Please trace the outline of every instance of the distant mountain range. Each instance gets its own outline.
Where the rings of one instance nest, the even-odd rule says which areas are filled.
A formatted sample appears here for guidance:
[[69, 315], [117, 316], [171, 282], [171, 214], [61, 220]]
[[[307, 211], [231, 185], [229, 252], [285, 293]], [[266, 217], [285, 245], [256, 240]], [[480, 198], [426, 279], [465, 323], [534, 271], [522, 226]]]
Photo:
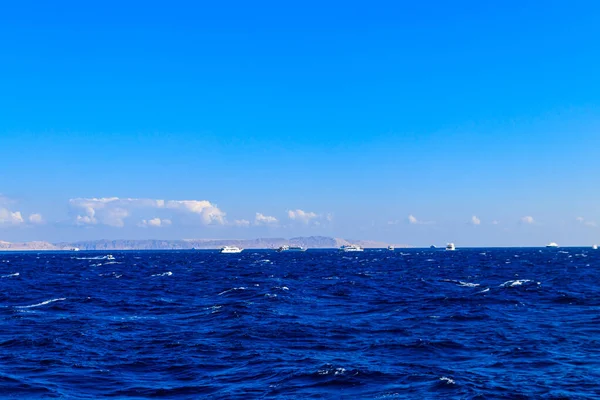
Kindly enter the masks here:
[[[320, 236], [309, 236], [311, 237], [279, 238], [235, 239], [194, 239], [172, 240], [97, 240], [53, 243], [41, 241], [23, 242], [10, 242], [0, 241], [0, 251], [39, 250], [68, 250], [76, 248], [83, 250], [166, 250], [189, 249], [217, 249], [223, 246], [236, 246], [246, 249], [275, 249], [284, 245], [301, 246], [307, 248], [336, 248], [348, 244], [356, 244], [366, 248], [386, 248], [390, 243], [361, 240], [352, 240]], [[410, 246], [393, 244], [397, 247], [408, 247]]]

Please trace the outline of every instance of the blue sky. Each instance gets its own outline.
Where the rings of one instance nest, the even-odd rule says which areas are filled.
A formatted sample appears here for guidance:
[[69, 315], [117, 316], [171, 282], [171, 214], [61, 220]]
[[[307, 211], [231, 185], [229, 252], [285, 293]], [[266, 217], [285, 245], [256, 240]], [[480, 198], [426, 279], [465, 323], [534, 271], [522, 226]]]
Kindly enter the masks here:
[[45, 5], [25, 1], [1, 6], [0, 29], [0, 71], [0, 240], [65, 240], [107, 238], [229, 238], [267, 236], [326, 235], [420, 245], [453, 241], [461, 245], [540, 245], [550, 241], [573, 245], [600, 242], [600, 185], [600, 78], [599, 27], [600, 7], [596, 2], [507, 2], [491, 5], [480, 2], [303, 2], [292, 5], [279, 2], [102, 2], [94, 5], [63, 1]]

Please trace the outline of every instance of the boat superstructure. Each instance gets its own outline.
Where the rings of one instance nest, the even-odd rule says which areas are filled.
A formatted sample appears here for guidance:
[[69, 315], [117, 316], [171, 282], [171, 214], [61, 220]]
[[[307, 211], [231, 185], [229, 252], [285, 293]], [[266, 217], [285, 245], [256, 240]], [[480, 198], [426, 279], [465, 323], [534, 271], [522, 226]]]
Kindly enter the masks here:
[[446, 251], [454, 251], [455, 249], [455, 244], [453, 243], [448, 243], [446, 246]]
[[226, 254], [230, 254], [241, 253], [243, 249], [240, 248], [236, 246], [225, 246], [220, 249], [220, 253]]
[[393, 245], [392, 247], [391, 245], [387, 247], [387, 250], [392, 251], [396, 250], [395, 249]]
[[302, 252], [306, 250], [306, 249], [301, 246], [294, 246], [284, 245], [275, 250], [278, 252]]
[[344, 245], [340, 247], [339, 250], [343, 252], [362, 252], [364, 249], [361, 247], [357, 245]]
[[553, 242], [552, 242], [548, 244], [547, 243], [546, 248], [557, 248], [559, 247], [557, 243]]
[[594, 244], [592, 247], [592, 249], [597, 250], [598, 249], [598, 245]]

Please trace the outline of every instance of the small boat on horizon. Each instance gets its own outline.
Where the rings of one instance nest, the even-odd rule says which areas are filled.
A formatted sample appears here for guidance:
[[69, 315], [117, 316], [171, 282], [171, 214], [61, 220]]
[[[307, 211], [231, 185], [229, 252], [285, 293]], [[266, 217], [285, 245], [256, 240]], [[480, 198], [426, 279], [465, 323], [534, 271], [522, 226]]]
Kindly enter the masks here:
[[597, 250], [598, 249], [598, 245], [594, 244], [592, 247], [592, 249]]
[[445, 250], [448, 251], [453, 251], [455, 250], [455, 246], [454, 243], [448, 243], [446, 246]]
[[284, 245], [275, 250], [278, 252], [303, 252], [307, 250], [301, 246], [294, 246]]
[[390, 246], [387, 247], [387, 250], [392, 251], [396, 250], [395, 249], [395, 247], [390, 245]]
[[220, 253], [225, 254], [233, 254], [240, 253], [244, 250], [236, 246], [224, 246], [220, 249]]
[[339, 250], [343, 252], [362, 252], [364, 249], [361, 247], [357, 245], [344, 245], [340, 247]]
[[552, 242], [548, 244], [547, 243], [546, 248], [557, 248], [559, 247], [557, 243], [553, 242]]

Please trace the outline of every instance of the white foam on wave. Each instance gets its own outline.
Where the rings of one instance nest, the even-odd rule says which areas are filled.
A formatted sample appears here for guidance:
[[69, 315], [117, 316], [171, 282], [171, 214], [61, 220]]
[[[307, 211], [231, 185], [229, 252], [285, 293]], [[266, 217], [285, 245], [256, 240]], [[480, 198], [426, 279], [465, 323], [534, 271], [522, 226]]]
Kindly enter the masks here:
[[123, 276], [121, 275], [123, 274], [118, 274], [115, 272], [110, 272], [112, 273], [103, 274], [99, 274], [99, 276], [112, 276], [116, 278], [117, 279]]
[[490, 292], [488, 291], [491, 289], [487, 288], [481, 291], [477, 292], [477, 294], [482, 293]]
[[[520, 280], [511, 280], [507, 281], [500, 285], [502, 287], [509, 287], [520, 286], [528, 282], [532, 282], [532, 280], [528, 279], [522, 279]], [[538, 282], [537, 282], [538, 285], [542, 283]]]
[[287, 291], [290, 289], [286, 286], [282, 286], [284, 287], [275, 287], [275, 289], [279, 289], [282, 290]]
[[460, 280], [458, 285], [464, 287], [477, 287], [481, 285], [479, 284], [466, 282], [461, 281]]
[[453, 384], [451, 385], [455, 384], [455, 381], [452, 379], [444, 376], [440, 378], [440, 381], [445, 382], [447, 384]]
[[66, 300], [66, 298], [55, 298], [57, 299], [53, 299], [49, 300], [39, 303], [31, 305], [23, 306], [14, 306], [14, 308], [23, 309], [37, 307], [49, 304], [53, 302]]
[[480, 286], [480, 284], [467, 282], [449, 279], [442, 279], [443, 282], [448, 282], [457, 284], [458, 286], [465, 287], [476, 287]]
[[88, 257], [73, 257], [73, 259], [80, 260], [115, 260], [114, 256], [110, 254], [104, 256]]
[[170, 271], [167, 271], [167, 272], [159, 274], [154, 274], [150, 276], [154, 277], [171, 276], [174, 274]]
[[6, 278], [19, 276], [20, 275], [19, 272], [15, 273], [6, 275], [2, 275], [1, 278]]
[[239, 288], [234, 288], [226, 290], [218, 294], [219, 296], [233, 291], [241, 290], [245, 290], [248, 288], [244, 287], [237, 287]]
[[341, 375], [345, 373], [347, 369], [343, 368], [326, 368], [328, 369], [324, 369], [318, 370], [318, 374], [321, 375], [327, 375], [331, 374], [336, 375]]

